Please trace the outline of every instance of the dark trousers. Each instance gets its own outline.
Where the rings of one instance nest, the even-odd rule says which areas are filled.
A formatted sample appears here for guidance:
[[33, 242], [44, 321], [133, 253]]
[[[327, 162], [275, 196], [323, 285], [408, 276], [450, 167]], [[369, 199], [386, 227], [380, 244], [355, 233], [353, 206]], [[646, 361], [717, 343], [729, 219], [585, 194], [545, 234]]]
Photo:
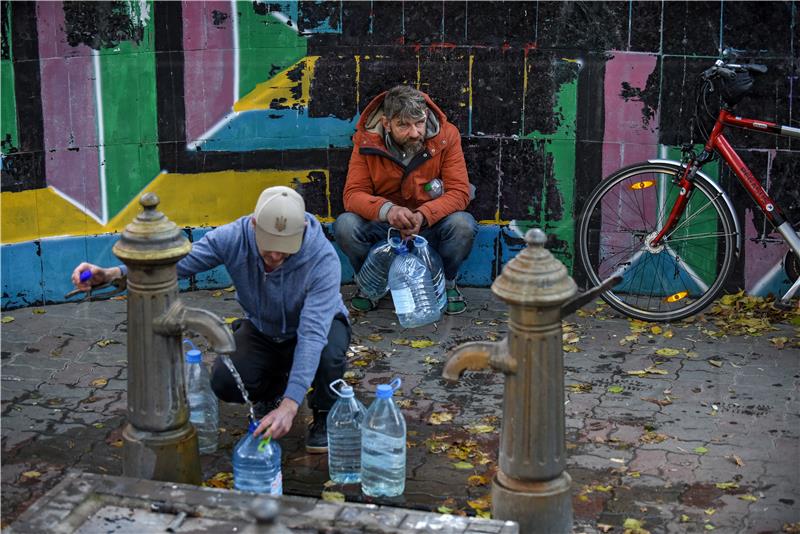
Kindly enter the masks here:
[[[296, 337], [279, 343], [258, 331], [249, 320], [243, 319], [233, 323], [236, 351], [229, 356], [241, 377], [249, 398], [254, 403], [260, 401], [269, 402], [283, 395], [286, 386], [293, 361]], [[328, 336], [328, 343], [321, 352], [320, 361], [313, 383], [313, 390], [309, 397], [309, 406], [315, 411], [326, 411], [330, 409], [338, 397], [328, 388], [330, 383], [343, 377], [346, 365], [346, 352], [350, 344], [351, 328], [346, 318], [340, 314], [333, 319]], [[211, 379], [212, 389], [219, 399], [226, 402], [243, 403], [244, 400], [230, 371], [219, 357], [214, 362]]]

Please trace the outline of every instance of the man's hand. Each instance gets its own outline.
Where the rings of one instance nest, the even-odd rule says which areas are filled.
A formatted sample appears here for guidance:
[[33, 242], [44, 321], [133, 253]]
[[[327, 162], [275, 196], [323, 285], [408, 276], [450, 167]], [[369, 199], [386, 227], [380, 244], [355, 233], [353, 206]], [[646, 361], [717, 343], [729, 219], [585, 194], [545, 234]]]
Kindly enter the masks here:
[[400, 230], [401, 235], [404, 240], [416, 234], [417, 235], [420, 233], [422, 226], [425, 221], [424, 215], [419, 212], [412, 212], [412, 218], [414, 225], [411, 229], [405, 230]]
[[278, 407], [270, 412], [262, 418], [254, 432], [254, 436], [258, 436], [264, 434], [263, 438], [270, 437], [276, 439], [280, 438], [287, 434], [291, 428], [294, 418], [297, 413], [299, 407], [296, 402], [288, 398], [284, 398]]
[[409, 231], [413, 229], [415, 225], [415, 213], [407, 208], [395, 205], [391, 207], [387, 215], [387, 222], [393, 227], [401, 231]]
[[93, 264], [82, 262], [73, 270], [71, 280], [75, 287], [83, 291], [88, 291], [91, 287], [101, 285], [112, 281], [122, 277], [122, 273], [118, 267], [106, 268], [99, 267]]

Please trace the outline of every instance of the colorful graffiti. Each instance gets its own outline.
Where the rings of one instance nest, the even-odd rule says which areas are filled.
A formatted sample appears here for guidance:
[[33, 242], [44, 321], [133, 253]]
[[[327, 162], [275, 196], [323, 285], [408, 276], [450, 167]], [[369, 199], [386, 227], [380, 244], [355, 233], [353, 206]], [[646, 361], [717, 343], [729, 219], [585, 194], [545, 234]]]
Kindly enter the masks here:
[[[463, 285], [487, 285], [522, 245], [521, 234], [533, 224], [547, 230], [550, 249], [572, 268], [576, 212], [596, 183], [614, 169], [637, 160], [674, 155], [686, 136], [693, 76], [727, 45], [754, 51], [770, 68], [759, 97], [742, 108], [779, 123], [797, 126], [797, 44], [792, 31], [799, 25], [796, 2], [773, 2], [748, 26], [748, 3], [638, 2], [312, 2], [118, 0], [107, 2], [2, 2], [1, 112], [2, 160], [2, 308], [63, 300], [68, 268], [79, 260], [115, 263], [109, 247], [138, 210], [138, 198], [145, 189], [159, 193], [162, 209], [193, 238], [248, 211], [261, 188], [278, 183], [298, 188], [310, 209], [326, 224], [343, 211], [341, 198], [354, 124], [370, 99], [395, 83], [409, 83], [429, 93], [459, 129], [476, 197], [469, 209], [482, 222], [478, 240], [460, 275]], [[747, 239], [745, 262], [731, 284], [764, 294], [786, 284], [780, 262], [784, 249], [743, 197], [738, 198]], [[734, 138], [790, 216], [800, 217], [800, 193], [789, 177], [800, 168], [797, 147], [781, 140], [742, 135]], [[183, 287], [208, 287], [227, 283], [224, 272], [186, 281]], [[708, 21], [708, 35], [688, 30], [696, 19]], [[345, 264], [344, 279], [353, 274]]]

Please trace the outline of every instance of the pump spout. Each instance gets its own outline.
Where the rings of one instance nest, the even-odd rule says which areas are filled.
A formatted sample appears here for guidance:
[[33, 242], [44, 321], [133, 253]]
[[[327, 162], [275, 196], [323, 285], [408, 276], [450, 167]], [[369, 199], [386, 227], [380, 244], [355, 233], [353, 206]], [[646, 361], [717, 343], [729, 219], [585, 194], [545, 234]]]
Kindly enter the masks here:
[[200, 333], [208, 340], [212, 349], [219, 354], [228, 354], [235, 351], [235, 342], [231, 331], [226, 326], [223, 320], [207, 310], [185, 306], [180, 300], [176, 300], [165, 313], [155, 319], [153, 326], [155, 332], [167, 335], [181, 335], [184, 330], [190, 330]]
[[445, 379], [451, 381], [457, 381], [463, 372], [467, 370], [477, 371], [490, 367], [508, 374], [516, 373], [516, 361], [508, 356], [507, 343], [507, 337], [502, 340], [494, 342], [472, 342], [466, 343], [449, 352], [448, 359], [442, 374]]

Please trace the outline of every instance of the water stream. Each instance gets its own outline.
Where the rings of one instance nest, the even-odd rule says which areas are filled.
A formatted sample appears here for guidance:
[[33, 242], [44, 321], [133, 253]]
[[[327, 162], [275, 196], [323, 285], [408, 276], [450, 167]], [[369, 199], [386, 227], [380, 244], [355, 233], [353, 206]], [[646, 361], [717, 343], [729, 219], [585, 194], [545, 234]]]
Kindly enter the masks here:
[[250, 420], [257, 423], [255, 416], [254, 407], [248, 396], [247, 391], [240, 376], [228, 355], [222, 354], [220, 357], [225, 365], [231, 373], [241, 393], [243, 398], [249, 409], [250, 416]]

